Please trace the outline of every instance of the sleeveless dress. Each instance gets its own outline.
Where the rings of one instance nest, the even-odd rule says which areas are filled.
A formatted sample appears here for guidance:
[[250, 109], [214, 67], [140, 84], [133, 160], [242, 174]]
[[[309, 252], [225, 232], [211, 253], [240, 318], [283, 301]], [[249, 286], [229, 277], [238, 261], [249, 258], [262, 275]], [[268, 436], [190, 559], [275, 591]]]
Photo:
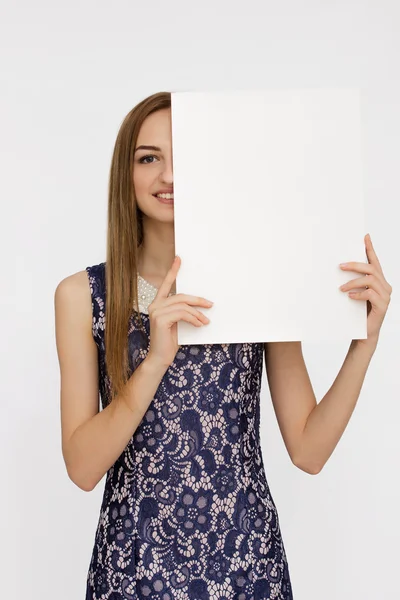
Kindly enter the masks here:
[[[103, 497], [87, 579], [86, 600], [293, 600], [289, 571], [276, 508], [266, 478], [260, 444], [260, 392], [263, 362], [263, 343], [237, 343], [180, 346], [175, 358], [165, 374], [140, 424], [123, 452], [107, 473]], [[110, 402], [110, 385], [105, 366], [104, 328], [106, 299], [105, 278], [105, 263], [86, 267], [92, 298], [93, 336], [98, 348], [100, 398], [103, 409]], [[157, 290], [138, 275], [139, 307], [147, 334], [138, 328], [137, 311], [133, 309], [129, 324], [129, 365], [132, 373], [146, 356], [149, 347], [150, 329], [147, 307]]]

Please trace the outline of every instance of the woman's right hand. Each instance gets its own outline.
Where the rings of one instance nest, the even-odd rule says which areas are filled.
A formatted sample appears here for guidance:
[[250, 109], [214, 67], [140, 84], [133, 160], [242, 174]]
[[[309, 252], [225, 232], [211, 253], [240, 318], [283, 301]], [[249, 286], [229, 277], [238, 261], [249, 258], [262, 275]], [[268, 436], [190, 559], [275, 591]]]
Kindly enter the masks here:
[[209, 319], [194, 306], [210, 308], [214, 303], [201, 297], [179, 294], [168, 296], [175, 280], [181, 264], [180, 258], [176, 257], [155, 298], [148, 308], [150, 323], [150, 345], [147, 358], [162, 368], [167, 369], [173, 361], [178, 350], [177, 335], [177, 322], [182, 320], [199, 327], [209, 323]]

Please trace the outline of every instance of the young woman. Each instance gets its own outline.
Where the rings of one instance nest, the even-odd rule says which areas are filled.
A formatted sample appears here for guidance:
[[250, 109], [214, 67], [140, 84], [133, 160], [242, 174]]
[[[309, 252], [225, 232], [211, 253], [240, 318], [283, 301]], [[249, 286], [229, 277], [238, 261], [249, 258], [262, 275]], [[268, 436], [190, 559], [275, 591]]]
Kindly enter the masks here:
[[[196, 327], [207, 326], [210, 300], [176, 291], [175, 282], [181, 259], [175, 257], [170, 93], [157, 93], [138, 104], [126, 117], [119, 131], [112, 160], [109, 189], [107, 262], [91, 266], [61, 281], [55, 293], [56, 337], [61, 376], [62, 450], [69, 477], [83, 490], [91, 491], [106, 473], [105, 487], [87, 580], [86, 600], [188, 599], [289, 600], [293, 598], [288, 566], [277, 511], [266, 479], [260, 445], [259, 398], [264, 354], [271, 396], [283, 439], [293, 464], [309, 474], [319, 473], [337, 444], [355, 407], [390, 299], [391, 287], [386, 281], [368, 235], [365, 239], [369, 264], [349, 263], [346, 269], [360, 273], [360, 277], [346, 284], [343, 291], [366, 287], [352, 297], [368, 303], [368, 340], [353, 340], [345, 361], [328, 394], [317, 404], [302, 355], [301, 343], [177, 345], [177, 322], [182, 320]], [[99, 391], [103, 408], [99, 413]]]

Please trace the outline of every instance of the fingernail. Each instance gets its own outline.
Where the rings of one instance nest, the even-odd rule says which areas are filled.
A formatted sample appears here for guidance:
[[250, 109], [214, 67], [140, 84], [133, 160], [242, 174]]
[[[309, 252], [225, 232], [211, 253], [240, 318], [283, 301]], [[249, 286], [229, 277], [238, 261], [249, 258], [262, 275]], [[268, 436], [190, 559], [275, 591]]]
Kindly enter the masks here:
[[340, 267], [347, 267], [348, 265], [348, 263], [342, 263], [341, 262]]

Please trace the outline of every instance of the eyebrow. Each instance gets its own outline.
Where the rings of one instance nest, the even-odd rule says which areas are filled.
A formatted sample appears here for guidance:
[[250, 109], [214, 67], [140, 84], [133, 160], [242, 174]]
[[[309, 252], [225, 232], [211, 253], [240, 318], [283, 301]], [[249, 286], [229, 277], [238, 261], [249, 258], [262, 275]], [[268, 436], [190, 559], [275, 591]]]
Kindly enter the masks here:
[[148, 150], [161, 151], [161, 148], [157, 147], [158, 146], [148, 145], [141, 145], [135, 149], [135, 153], [139, 150]]

